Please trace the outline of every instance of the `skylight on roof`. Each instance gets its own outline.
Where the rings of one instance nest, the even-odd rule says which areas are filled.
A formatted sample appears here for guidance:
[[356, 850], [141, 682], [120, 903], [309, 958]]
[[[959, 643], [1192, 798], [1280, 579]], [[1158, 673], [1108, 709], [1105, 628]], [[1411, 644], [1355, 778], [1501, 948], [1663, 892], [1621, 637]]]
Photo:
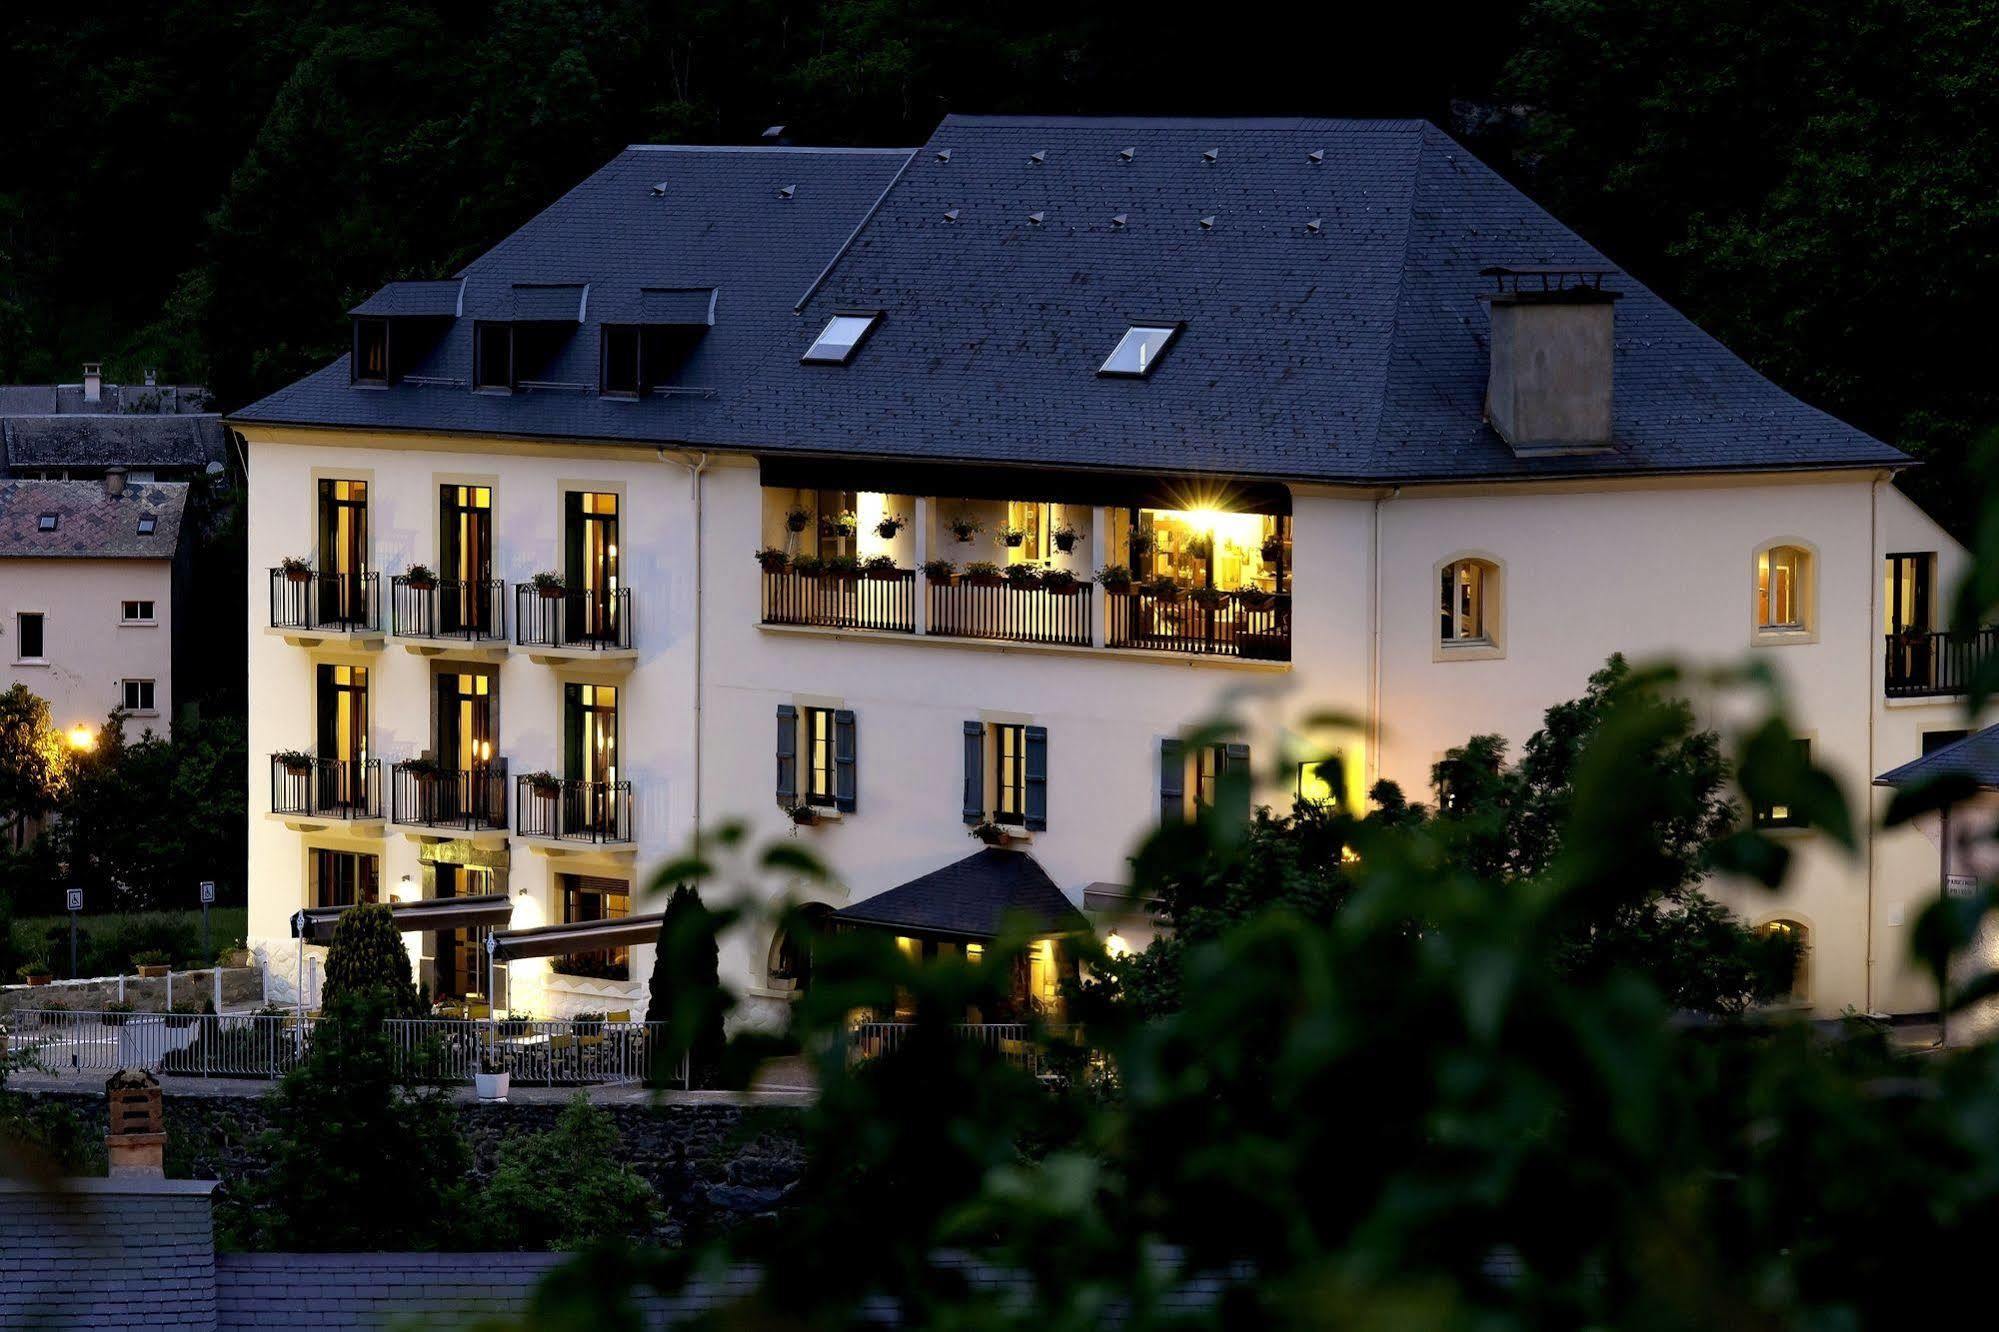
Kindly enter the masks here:
[[835, 314], [801, 359], [808, 363], [846, 364], [879, 319], [879, 313], [867, 314]]
[[1149, 375], [1179, 331], [1178, 326], [1142, 325], [1129, 328], [1097, 373], [1110, 376], [1144, 377]]
[[57, 529], [58, 515], [54, 513], [43, 513], [38, 516], [38, 530], [42, 532], [52, 532]]
[[153, 515], [144, 515], [138, 518], [138, 535], [151, 535], [155, 533], [157, 526], [157, 517]]

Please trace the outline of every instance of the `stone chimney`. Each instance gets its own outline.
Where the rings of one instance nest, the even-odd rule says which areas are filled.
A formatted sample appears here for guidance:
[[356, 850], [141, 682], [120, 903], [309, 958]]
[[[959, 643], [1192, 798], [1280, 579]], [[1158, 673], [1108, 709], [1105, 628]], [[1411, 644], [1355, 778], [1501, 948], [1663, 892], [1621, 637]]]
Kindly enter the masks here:
[[1621, 294], [1603, 289], [1603, 280], [1612, 270], [1559, 267], [1500, 266], [1482, 270], [1480, 275], [1495, 278], [1496, 290], [1480, 295], [1490, 306], [1490, 367], [1484, 415], [1518, 457], [1531, 457], [1598, 452], [1611, 447], [1613, 411], [1614, 305]]
[[165, 1140], [162, 1094], [157, 1077], [143, 1069], [122, 1069], [107, 1080], [108, 1113], [107, 1151], [110, 1177], [163, 1177], [163, 1151]]
[[143, 373], [143, 382], [146, 387], [157, 387], [158, 367], [146, 366]]
[[119, 496], [124, 492], [127, 476], [126, 468], [113, 466], [106, 468], [103, 477], [103, 483], [106, 494], [114, 497]]
[[100, 403], [102, 396], [102, 370], [101, 363], [89, 362], [83, 366], [83, 391], [85, 403]]

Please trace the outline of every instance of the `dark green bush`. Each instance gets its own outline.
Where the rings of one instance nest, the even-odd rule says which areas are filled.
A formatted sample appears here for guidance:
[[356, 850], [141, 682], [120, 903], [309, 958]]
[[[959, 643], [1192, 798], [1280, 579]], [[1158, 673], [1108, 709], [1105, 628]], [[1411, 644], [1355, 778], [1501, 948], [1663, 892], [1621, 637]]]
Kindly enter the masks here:
[[648, 1182], [619, 1160], [620, 1138], [608, 1114], [590, 1105], [587, 1094], [578, 1093], [550, 1131], [509, 1140], [502, 1145], [498, 1165], [476, 1209], [483, 1222], [487, 1248], [571, 1250], [602, 1240], [647, 1240], [658, 1218], [654, 1191]]
[[418, 1011], [408, 952], [389, 906], [377, 902], [354, 906], [341, 915], [327, 955], [323, 996], [329, 1005], [339, 997], [381, 994], [389, 1016], [408, 1016]]

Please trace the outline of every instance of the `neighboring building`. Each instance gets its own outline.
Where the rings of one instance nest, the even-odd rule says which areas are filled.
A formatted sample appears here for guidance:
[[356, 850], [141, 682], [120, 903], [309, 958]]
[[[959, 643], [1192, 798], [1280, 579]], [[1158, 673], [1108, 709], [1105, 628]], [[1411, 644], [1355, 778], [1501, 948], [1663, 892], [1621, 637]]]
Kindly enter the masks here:
[[[1938, 607], [1966, 554], [1889, 484], [1907, 457], [1783, 393], [1424, 122], [1099, 120], [950, 117], [920, 151], [630, 148], [451, 281], [394, 283], [353, 310], [354, 353], [235, 416], [250, 451], [252, 935], [289, 977], [291, 912], [363, 898], [511, 894], [513, 927], [620, 917], [697, 827], [744, 817], [759, 838], [796, 834], [833, 866], [839, 886], [802, 892], [852, 920], [930, 949], [968, 947], [1008, 904], [1117, 909], [1131, 847], [1148, 828], [1214, 797], [1229, 766], [1253, 767], [1260, 801], [1359, 796], [1379, 776], [1425, 798], [1429, 764], [1475, 732], [1522, 740], [1612, 654], [1767, 663], [1787, 685], [1804, 736], [1866, 809], [1870, 777], [1956, 725], [1963, 664], [1987, 642], [1943, 642]], [[1920, 1011], [1936, 1002], [1906, 958], [1908, 926], [1935, 879], [1920, 836], [1870, 834], [1852, 859], [1778, 809], [1756, 812], [1797, 850], [1800, 873], [1786, 898], [1718, 885], [1753, 922], [1808, 932], [1810, 1007]], [[641, 1003], [650, 948], [523, 964], [513, 1005], [560, 1013]], [[724, 977], [774, 1011], [802, 981], [796, 949], [746, 931], [725, 949]], [[476, 989], [477, 932], [420, 935], [438, 990]], [[1228, 696], [1251, 695], [1244, 743], [1197, 752], [1182, 737]], [[936, 559], [1009, 567], [1016, 582], [919, 573]], [[1133, 566], [1141, 586], [1063, 586], [1107, 565]], [[1038, 949], [1023, 986], [1043, 998], [1062, 964]], [[1011, 859], [966, 841], [982, 825], [1013, 836]], [[1346, 730], [1302, 725], [1314, 709], [1359, 719]], [[1317, 762], [1343, 759], [1342, 790], [1327, 790]]]
[[0, 478], [59, 480], [101, 480], [108, 469], [124, 469], [128, 482], [191, 481], [208, 474], [226, 481], [229, 473], [228, 434], [219, 415], [210, 410], [207, 390], [194, 386], [156, 384], [150, 371], [141, 385], [105, 384], [98, 364], [85, 364], [83, 380], [77, 384], [0, 386]]

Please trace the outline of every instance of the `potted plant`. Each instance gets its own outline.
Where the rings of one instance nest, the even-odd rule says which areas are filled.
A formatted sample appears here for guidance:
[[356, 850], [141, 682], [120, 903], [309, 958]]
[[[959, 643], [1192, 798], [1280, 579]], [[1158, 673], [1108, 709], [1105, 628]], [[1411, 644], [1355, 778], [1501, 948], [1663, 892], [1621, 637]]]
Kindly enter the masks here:
[[599, 1011], [578, 1012], [572, 1019], [575, 1034], [580, 1037], [598, 1036], [602, 1034], [602, 1028], [606, 1018], [606, 1013]]
[[1003, 846], [1011, 840], [1011, 834], [1007, 828], [987, 818], [969, 830], [971, 835], [989, 846]]
[[928, 581], [949, 586], [957, 582], [958, 567], [950, 560], [932, 559], [924, 562], [921, 567], [923, 574]]
[[785, 523], [788, 530], [793, 533], [801, 533], [807, 528], [811, 521], [812, 515], [810, 510], [800, 505], [789, 509], [785, 516]]
[[1276, 603], [1276, 595], [1272, 592], [1264, 589], [1251, 587], [1239, 590], [1236, 597], [1244, 610], [1254, 612], [1261, 612], [1269, 609]]
[[890, 513], [884, 515], [876, 525], [876, 530], [879, 536], [884, 539], [891, 539], [907, 526], [907, 518], [901, 515]]
[[791, 567], [797, 573], [803, 576], [816, 577], [822, 574], [825, 570], [825, 561], [818, 556], [802, 555], [793, 559]]
[[275, 751], [273, 758], [286, 772], [296, 774], [310, 770], [314, 761], [313, 755], [306, 751], [294, 749]]
[[821, 821], [819, 811], [816, 807], [801, 801], [788, 809], [788, 816], [794, 827], [814, 827]]
[[1191, 588], [1187, 594], [1189, 600], [1195, 604], [1211, 610], [1221, 607], [1228, 599], [1228, 592], [1205, 586]]
[[1080, 531], [1070, 524], [1065, 522], [1057, 526], [1050, 535], [1057, 550], [1065, 554], [1073, 552], [1082, 535]]
[[1197, 558], [1206, 559], [1212, 556], [1213, 550], [1213, 538], [1211, 534], [1198, 534], [1191, 538], [1188, 544], [1188, 553]]
[[756, 552], [756, 561], [766, 575], [784, 572], [791, 562], [790, 556], [783, 550], [773, 547], [763, 547]]
[[1129, 567], [1119, 564], [1111, 564], [1098, 569], [1094, 576], [1096, 582], [1110, 592], [1119, 593], [1128, 593], [1133, 585], [1133, 576]]
[[977, 534], [983, 530], [983, 522], [972, 515], [962, 513], [947, 519], [947, 526], [960, 543], [970, 543]]
[[312, 567], [308, 561], [300, 557], [286, 556], [281, 559], [280, 567], [288, 580], [295, 583], [307, 582], [312, 576]]
[[166, 951], [157, 949], [148, 949], [134, 954], [131, 960], [140, 978], [159, 978], [168, 976], [172, 959]]
[[567, 589], [564, 581], [560, 575], [552, 571], [538, 571], [530, 576], [529, 584], [541, 598], [551, 600], [559, 599], [565, 595]]
[[1040, 583], [1043, 588], [1058, 595], [1076, 595], [1082, 586], [1068, 569], [1050, 568], [1041, 573]]
[[530, 1035], [533, 1019], [527, 1015], [510, 1011], [497, 1022], [497, 1030], [500, 1037], [512, 1039]]
[[886, 554], [877, 554], [866, 559], [862, 566], [867, 576], [875, 580], [892, 581], [898, 578], [901, 573], [892, 557]]
[[825, 573], [837, 579], [850, 580], [858, 577], [860, 570], [860, 562], [852, 555], [835, 555], [825, 560]]
[[1146, 595], [1150, 596], [1159, 602], [1169, 604], [1177, 602], [1181, 590], [1178, 584], [1170, 577], [1160, 577], [1144, 583], [1140, 590]]
[[199, 1004], [190, 1000], [178, 1000], [165, 1015], [165, 1026], [171, 1029], [184, 1029], [193, 1025], [201, 1010]]
[[1002, 580], [1002, 574], [999, 565], [988, 561], [979, 561], [967, 564], [964, 575], [964, 581], [975, 586], [998, 586]]
[[1142, 555], [1153, 550], [1155, 543], [1154, 535], [1149, 531], [1134, 527], [1130, 534], [1129, 541], [1130, 552], [1135, 556]]
[[124, 1000], [113, 1000], [105, 1003], [102, 1008], [104, 1025], [116, 1027], [124, 1025], [129, 1016], [137, 1009], [133, 1002]]
[[1025, 529], [1009, 524], [1005, 524], [998, 530], [998, 536], [1005, 546], [1012, 548], [1020, 548], [1023, 544], [1027, 533]]
[[474, 1077], [476, 1098], [483, 1102], [501, 1102], [507, 1099], [510, 1087], [510, 1073], [504, 1061], [504, 1057], [496, 1051], [489, 1050], [482, 1053], [479, 1067]]
[[522, 779], [532, 793], [538, 797], [551, 798], [559, 793], [561, 784], [556, 776], [544, 769], [523, 775]]
[[1260, 549], [1261, 558], [1267, 563], [1275, 563], [1283, 552], [1283, 542], [1278, 535], [1274, 534], [1266, 537], [1262, 542]]
[[45, 986], [51, 983], [53, 975], [46, 953], [42, 952], [32, 956], [19, 967], [17, 974], [28, 986]]
[[427, 566], [420, 564], [412, 564], [406, 569], [405, 580], [408, 586], [415, 590], [424, 591], [433, 590], [437, 585], [437, 574]]
[[1017, 590], [1027, 590], [1039, 586], [1041, 579], [1036, 567], [1023, 563], [1007, 565], [1003, 575], [1008, 585]]
[[841, 538], [852, 538], [858, 530], [858, 517], [853, 511], [843, 511], [830, 520], [828, 534]]

